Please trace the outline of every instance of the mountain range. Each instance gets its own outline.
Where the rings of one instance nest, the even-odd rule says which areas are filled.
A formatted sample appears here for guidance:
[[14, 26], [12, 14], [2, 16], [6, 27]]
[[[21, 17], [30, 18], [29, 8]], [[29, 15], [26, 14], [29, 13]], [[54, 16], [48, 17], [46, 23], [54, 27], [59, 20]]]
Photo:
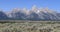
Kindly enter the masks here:
[[5, 13], [7, 12], [0, 11], [0, 20], [60, 20], [60, 13], [57, 12], [47, 8], [38, 8], [35, 6], [34, 6], [29, 10], [25, 8], [21, 9], [20, 8], [16, 8], [12, 9], [12, 11]]

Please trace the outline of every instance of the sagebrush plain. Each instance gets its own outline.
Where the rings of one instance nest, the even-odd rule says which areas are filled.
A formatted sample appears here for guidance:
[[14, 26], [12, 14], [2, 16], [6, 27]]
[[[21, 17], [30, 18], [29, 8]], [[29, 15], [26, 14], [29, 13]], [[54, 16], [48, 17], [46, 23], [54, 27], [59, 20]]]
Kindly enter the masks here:
[[13, 21], [10, 22], [9, 21], [7, 22], [8, 21], [3, 22], [5, 21], [0, 21], [0, 32], [60, 32], [60, 21], [20, 21], [20, 22], [16, 20], [16, 21], [11, 22]]

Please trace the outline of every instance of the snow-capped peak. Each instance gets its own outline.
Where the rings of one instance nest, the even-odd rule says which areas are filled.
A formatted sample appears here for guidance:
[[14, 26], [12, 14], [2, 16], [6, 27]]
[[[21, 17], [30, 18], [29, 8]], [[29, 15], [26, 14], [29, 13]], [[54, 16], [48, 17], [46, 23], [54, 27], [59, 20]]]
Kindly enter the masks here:
[[18, 12], [22, 10], [19, 8], [15, 8], [11, 10], [13, 11], [11, 12]]
[[[54, 11], [48, 8], [43, 8], [41, 9], [37, 8], [35, 5], [29, 10], [25, 8], [21, 9], [20, 8], [16, 8], [12, 9], [12, 11], [7, 13], [6, 15], [10, 18], [13, 19], [13, 18], [16, 19], [24, 19], [29, 20], [27, 19], [32, 20], [60, 20], [60, 15]], [[1, 12], [1, 14], [2, 14], [2, 13]]]

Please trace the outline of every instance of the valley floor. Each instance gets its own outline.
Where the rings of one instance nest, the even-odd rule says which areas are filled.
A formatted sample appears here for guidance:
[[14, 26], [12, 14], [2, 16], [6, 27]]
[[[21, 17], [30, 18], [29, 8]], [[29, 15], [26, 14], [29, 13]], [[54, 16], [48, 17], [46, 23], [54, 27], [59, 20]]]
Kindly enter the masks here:
[[0, 32], [60, 32], [60, 21], [25, 21], [27, 22], [23, 21], [18, 22], [20, 21], [16, 22], [9, 22], [3, 23], [5, 22], [0, 22]]

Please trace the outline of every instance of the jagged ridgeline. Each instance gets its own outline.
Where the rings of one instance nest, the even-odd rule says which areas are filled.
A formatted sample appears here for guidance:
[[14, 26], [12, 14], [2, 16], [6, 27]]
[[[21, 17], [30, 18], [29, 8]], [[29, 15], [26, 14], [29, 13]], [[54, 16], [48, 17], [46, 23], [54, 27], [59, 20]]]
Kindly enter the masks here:
[[60, 13], [58, 13], [54, 11], [47, 8], [40, 8], [40, 9], [35, 6], [34, 6], [29, 10], [25, 8], [21, 9], [20, 8], [16, 8], [12, 9], [12, 11], [6, 13], [2, 11], [0, 11], [0, 20], [60, 20]]

